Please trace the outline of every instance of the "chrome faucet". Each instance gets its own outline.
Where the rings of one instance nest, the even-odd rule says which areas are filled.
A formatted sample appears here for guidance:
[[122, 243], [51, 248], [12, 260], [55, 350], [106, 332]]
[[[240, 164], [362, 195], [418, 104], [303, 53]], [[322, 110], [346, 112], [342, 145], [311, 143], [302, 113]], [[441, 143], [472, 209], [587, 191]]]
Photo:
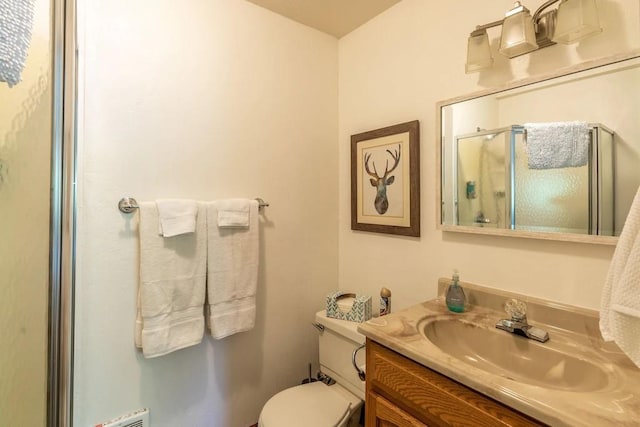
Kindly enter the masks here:
[[523, 302], [516, 299], [509, 299], [505, 304], [505, 312], [510, 315], [512, 319], [501, 319], [496, 324], [496, 328], [525, 337], [531, 339], [541, 342], [545, 342], [550, 338], [547, 332], [541, 329], [528, 324], [526, 316], [526, 304]]

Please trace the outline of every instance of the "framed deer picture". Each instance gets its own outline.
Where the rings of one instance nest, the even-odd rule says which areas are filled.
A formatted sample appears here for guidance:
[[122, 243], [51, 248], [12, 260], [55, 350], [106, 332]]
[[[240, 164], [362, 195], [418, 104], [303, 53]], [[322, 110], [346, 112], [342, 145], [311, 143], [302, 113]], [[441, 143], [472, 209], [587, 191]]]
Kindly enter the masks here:
[[357, 230], [420, 237], [419, 123], [417, 120], [354, 135], [351, 136], [351, 229]]

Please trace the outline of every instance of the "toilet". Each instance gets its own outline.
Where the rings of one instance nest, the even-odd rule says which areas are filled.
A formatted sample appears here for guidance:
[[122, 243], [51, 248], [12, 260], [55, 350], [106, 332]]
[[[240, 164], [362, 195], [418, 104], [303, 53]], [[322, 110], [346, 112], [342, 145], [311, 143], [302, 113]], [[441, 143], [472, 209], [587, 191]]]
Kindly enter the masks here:
[[[329, 427], [358, 427], [365, 394], [365, 382], [361, 381], [352, 362], [353, 352], [365, 342], [365, 337], [357, 332], [358, 323], [326, 317], [325, 310], [316, 313], [316, 323], [325, 326], [319, 337], [319, 355], [321, 372], [329, 376], [337, 382], [331, 386], [320, 381], [296, 386], [280, 392], [270, 398], [261, 411], [258, 426], [263, 427]], [[360, 368], [364, 368], [365, 353], [363, 349], [357, 353], [356, 363]]]

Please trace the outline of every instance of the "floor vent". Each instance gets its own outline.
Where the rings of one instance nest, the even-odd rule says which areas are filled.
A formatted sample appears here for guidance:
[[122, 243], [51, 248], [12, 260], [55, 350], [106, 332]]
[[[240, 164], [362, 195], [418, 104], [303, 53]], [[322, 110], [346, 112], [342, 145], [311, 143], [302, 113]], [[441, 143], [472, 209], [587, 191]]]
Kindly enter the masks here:
[[149, 410], [145, 408], [134, 412], [103, 423], [98, 424], [94, 427], [149, 427]]

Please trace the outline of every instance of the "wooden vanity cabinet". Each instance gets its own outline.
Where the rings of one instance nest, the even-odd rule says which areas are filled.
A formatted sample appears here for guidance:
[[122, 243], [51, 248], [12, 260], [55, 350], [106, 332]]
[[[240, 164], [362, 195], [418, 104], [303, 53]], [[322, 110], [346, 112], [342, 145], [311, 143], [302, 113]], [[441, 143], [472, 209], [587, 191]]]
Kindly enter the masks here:
[[512, 409], [411, 360], [367, 338], [366, 353], [366, 400], [365, 427], [400, 427], [449, 426], [488, 427], [511, 426], [544, 426], [544, 425]]

